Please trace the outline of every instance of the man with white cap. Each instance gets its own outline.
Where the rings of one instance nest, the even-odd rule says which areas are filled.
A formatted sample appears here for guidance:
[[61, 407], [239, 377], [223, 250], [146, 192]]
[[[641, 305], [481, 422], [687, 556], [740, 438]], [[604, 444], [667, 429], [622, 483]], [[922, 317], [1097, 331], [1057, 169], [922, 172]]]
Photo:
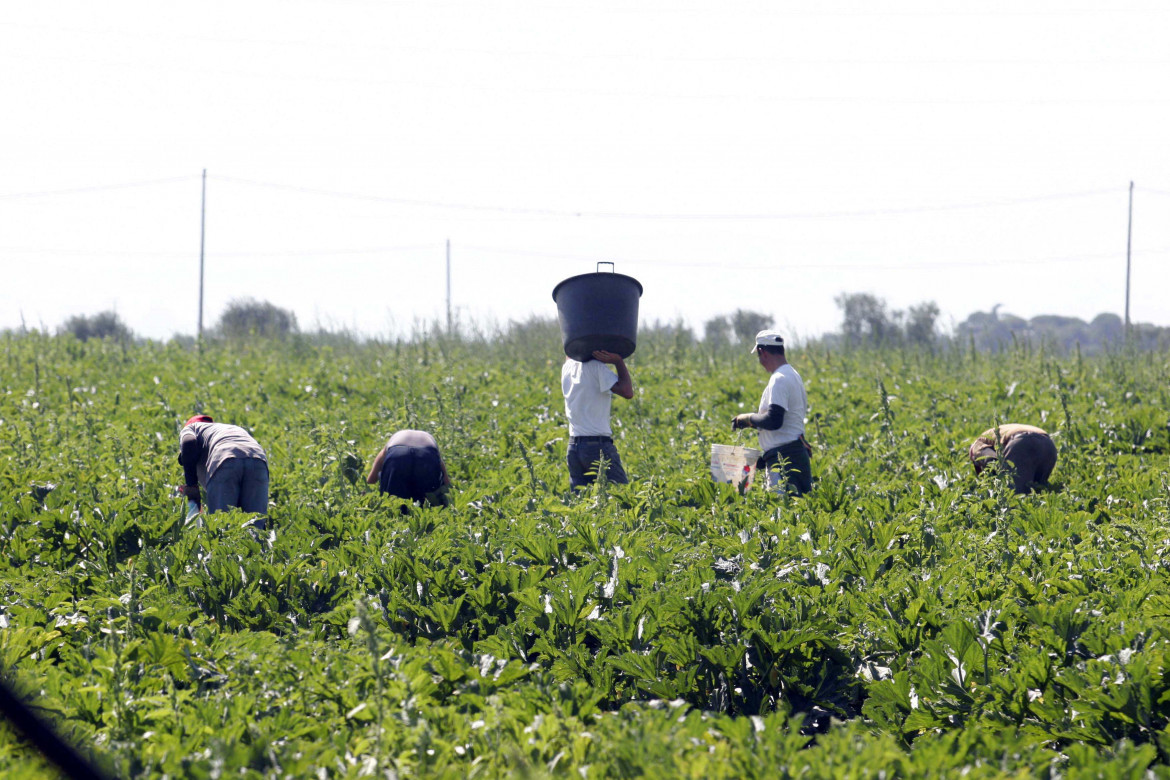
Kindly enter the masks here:
[[764, 329], [756, 335], [752, 353], [756, 354], [760, 365], [771, 374], [762, 395], [758, 412], [741, 414], [732, 419], [733, 429], [751, 428], [759, 430], [759, 447], [765, 452], [757, 466], [766, 471], [769, 487], [778, 491], [786, 490], [794, 495], [803, 495], [811, 490], [810, 447], [804, 439], [804, 424], [807, 408], [807, 397], [801, 377], [786, 360], [783, 338], [779, 332]]

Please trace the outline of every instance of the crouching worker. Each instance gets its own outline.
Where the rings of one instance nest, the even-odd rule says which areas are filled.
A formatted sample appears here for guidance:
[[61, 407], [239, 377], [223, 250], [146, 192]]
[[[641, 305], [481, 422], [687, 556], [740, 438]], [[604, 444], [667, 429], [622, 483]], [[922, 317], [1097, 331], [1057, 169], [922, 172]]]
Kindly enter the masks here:
[[[1007, 461], [1015, 492], [1023, 494], [1029, 492], [1035, 483], [1046, 484], [1057, 461], [1057, 450], [1049, 434], [1039, 427], [1023, 424], [1007, 424], [985, 431], [970, 445], [969, 454], [977, 475], [998, 460]], [[997, 430], [999, 451], [997, 452]]]
[[448, 493], [451, 482], [436, 441], [428, 432], [406, 429], [395, 433], [374, 459], [366, 481], [370, 484], [378, 484], [382, 493], [435, 506], [445, 506], [449, 504]]
[[179, 464], [184, 468], [185, 485], [181, 492], [190, 500], [201, 503], [200, 486], [205, 490], [207, 511], [214, 512], [235, 508], [251, 513], [265, 515], [268, 509], [269, 471], [265, 452], [251, 435], [239, 426], [215, 422], [208, 415], [196, 415], [187, 420], [180, 434]]
[[762, 394], [758, 412], [737, 415], [732, 421], [733, 430], [748, 428], [758, 429], [759, 447], [764, 453], [756, 467], [767, 472], [768, 488], [781, 492], [786, 491], [795, 495], [803, 495], [811, 490], [811, 447], [804, 438], [804, 422], [807, 409], [807, 397], [801, 377], [786, 360], [783, 337], [775, 331], [765, 330], [757, 334], [752, 352], [756, 355], [759, 363], [771, 376]]

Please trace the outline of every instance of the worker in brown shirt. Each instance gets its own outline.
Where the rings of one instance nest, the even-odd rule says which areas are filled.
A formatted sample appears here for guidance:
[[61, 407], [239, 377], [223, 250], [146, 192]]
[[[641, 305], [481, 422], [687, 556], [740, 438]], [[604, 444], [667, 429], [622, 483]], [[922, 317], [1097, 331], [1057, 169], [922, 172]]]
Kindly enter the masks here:
[[186, 421], [180, 433], [179, 463], [184, 468], [185, 484], [181, 492], [197, 504], [201, 501], [200, 486], [204, 488], [208, 512], [218, 512], [237, 507], [248, 513], [266, 514], [268, 509], [269, 479], [267, 456], [255, 439], [241, 427], [216, 422], [208, 415], [195, 415]]
[[[995, 460], [1006, 460], [1010, 465], [1014, 488], [1017, 493], [1028, 493], [1034, 483], [1047, 483], [1057, 460], [1057, 450], [1049, 434], [1039, 427], [1023, 424], [1005, 424], [985, 431], [970, 445], [969, 456], [978, 475]], [[1000, 452], [996, 451], [997, 439]]]

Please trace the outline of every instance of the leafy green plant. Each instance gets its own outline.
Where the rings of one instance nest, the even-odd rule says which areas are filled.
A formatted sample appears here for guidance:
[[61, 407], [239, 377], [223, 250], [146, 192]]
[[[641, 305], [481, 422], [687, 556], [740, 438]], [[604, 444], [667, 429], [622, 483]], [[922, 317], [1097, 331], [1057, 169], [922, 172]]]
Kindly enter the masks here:
[[[996, 356], [965, 350], [791, 351], [808, 385], [816, 489], [798, 499], [711, 483], [706, 464], [711, 444], [731, 441], [726, 420], [753, 404], [763, 380], [741, 349], [695, 346], [666, 331], [649, 333], [630, 366], [644, 392], [614, 409], [615, 432], [631, 482], [570, 494], [564, 462], [566, 426], [556, 387], [558, 345], [534, 325], [472, 343], [438, 333], [399, 343], [206, 344], [201, 353], [147, 342], [123, 345], [34, 334], [0, 336], [0, 668], [67, 736], [93, 747], [122, 776], [533, 776], [854, 777], [882, 768], [895, 776], [1144, 776], [1170, 767], [1167, 652], [1170, 464], [1166, 461], [1170, 357], [1053, 356], [1021, 345]], [[187, 523], [173, 490], [178, 427], [192, 409], [247, 426], [270, 453], [273, 506], [264, 532], [234, 511]], [[379, 494], [359, 477], [390, 431], [407, 426], [431, 429], [444, 449], [455, 487], [450, 508], [416, 507]], [[965, 453], [970, 440], [996, 420], [1032, 422], [1053, 430], [1061, 453], [1051, 487], [1017, 497], [1000, 477], [974, 475]], [[17, 776], [45, 776], [24, 742], [0, 734], [0, 768]]]

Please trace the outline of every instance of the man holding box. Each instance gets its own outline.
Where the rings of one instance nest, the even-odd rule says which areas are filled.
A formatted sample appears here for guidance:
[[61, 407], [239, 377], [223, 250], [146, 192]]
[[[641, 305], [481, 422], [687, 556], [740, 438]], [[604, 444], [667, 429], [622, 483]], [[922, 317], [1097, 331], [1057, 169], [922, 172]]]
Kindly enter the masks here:
[[758, 412], [737, 415], [732, 421], [733, 429], [752, 428], [759, 430], [759, 448], [765, 452], [757, 467], [766, 471], [769, 488], [779, 491], [785, 490], [796, 495], [803, 495], [811, 490], [810, 447], [804, 439], [804, 421], [807, 409], [807, 398], [801, 377], [786, 361], [783, 338], [777, 331], [765, 330], [757, 333], [752, 353], [756, 354], [760, 365], [770, 373], [770, 377], [762, 395]]

